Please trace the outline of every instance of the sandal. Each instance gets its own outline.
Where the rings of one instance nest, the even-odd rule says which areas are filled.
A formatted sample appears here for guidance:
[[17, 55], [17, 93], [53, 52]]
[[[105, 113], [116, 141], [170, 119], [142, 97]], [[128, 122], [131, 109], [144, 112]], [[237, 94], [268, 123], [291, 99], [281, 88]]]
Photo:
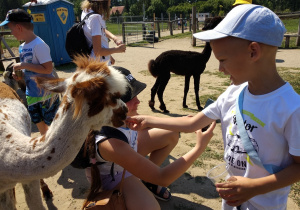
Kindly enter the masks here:
[[[142, 182], [152, 193], [157, 199], [164, 201], [169, 201], [171, 198], [171, 194], [169, 190], [165, 187], [162, 187], [159, 193], [157, 193], [157, 191], [158, 185], [157, 185], [150, 183], [142, 181]], [[169, 195], [166, 199], [164, 196], [164, 194], [167, 190], [169, 194]]]

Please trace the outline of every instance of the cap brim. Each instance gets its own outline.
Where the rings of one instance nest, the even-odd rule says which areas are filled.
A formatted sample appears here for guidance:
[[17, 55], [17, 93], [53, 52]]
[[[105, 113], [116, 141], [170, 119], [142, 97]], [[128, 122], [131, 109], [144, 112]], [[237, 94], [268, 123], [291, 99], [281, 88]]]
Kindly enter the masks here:
[[3, 26], [9, 23], [10, 22], [6, 20], [4, 21], [0, 24], [0, 26]]
[[136, 80], [135, 79], [134, 84], [131, 85], [135, 88], [132, 89], [132, 94], [131, 99], [132, 99], [138, 95], [139, 93], [145, 89], [147, 85], [144, 83], [140, 82]]
[[225, 34], [212, 30], [207, 30], [209, 31], [205, 31], [193, 34], [194, 37], [201, 40], [205, 41], [209, 42], [207, 41], [214, 40], [224, 38], [230, 35]]

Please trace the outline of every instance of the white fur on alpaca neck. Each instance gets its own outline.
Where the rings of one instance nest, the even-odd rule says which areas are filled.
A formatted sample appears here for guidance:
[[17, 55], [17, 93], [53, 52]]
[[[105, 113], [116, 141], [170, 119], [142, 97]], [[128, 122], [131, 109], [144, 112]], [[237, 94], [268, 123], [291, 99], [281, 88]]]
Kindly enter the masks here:
[[[108, 68], [105, 64], [85, 58], [78, 58], [77, 64], [80, 68], [75, 73], [72, 77], [64, 81], [58, 79], [54, 87], [51, 82], [49, 83], [45, 82], [43, 87], [50, 90], [57, 91], [62, 89], [66, 91], [63, 98], [62, 103], [55, 118], [45, 136], [37, 138], [30, 138], [30, 118], [24, 105], [16, 99], [8, 98], [4, 98], [0, 92], [0, 128], [1, 132], [0, 151], [0, 198], [6, 190], [11, 190], [17, 182], [25, 183], [55, 175], [59, 171], [71, 163], [77, 154], [83, 143], [90, 129], [99, 129], [104, 125], [110, 125], [119, 126], [125, 118], [125, 114], [127, 110], [125, 105], [118, 97], [125, 93], [127, 82], [122, 74], [111, 67]], [[75, 100], [72, 95], [80, 88], [82, 84], [96, 85], [92, 90], [96, 92], [93, 95], [106, 91], [102, 98], [105, 102], [104, 108], [98, 113], [90, 112], [92, 101], [87, 102], [88, 99], [84, 98], [80, 108], [81, 113], [75, 118], [73, 118]], [[123, 115], [119, 116], [113, 113], [114, 110]], [[106, 84], [107, 89], [101, 89], [103, 86], [102, 82]], [[89, 88], [84, 86], [83, 91], [89, 90]], [[78, 94], [79, 98], [84, 97], [83, 94]], [[99, 64], [99, 68], [95, 67]]]

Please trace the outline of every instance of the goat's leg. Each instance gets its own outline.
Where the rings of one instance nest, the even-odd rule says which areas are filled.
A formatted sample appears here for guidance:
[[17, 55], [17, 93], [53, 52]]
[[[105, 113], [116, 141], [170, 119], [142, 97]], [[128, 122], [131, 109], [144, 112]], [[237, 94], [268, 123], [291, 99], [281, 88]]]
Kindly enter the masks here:
[[0, 194], [0, 210], [16, 210], [16, 202], [14, 188], [12, 189], [6, 190], [5, 192], [1, 193]]
[[26, 202], [30, 210], [31, 209], [38, 209], [45, 210], [45, 208], [43, 205], [42, 198], [40, 190], [40, 185], [39, 180], [35, 180], [25, 184], [24, 182], [22, 185], [24, 190]]
[[169, 113], [169, 112], [166, 108], [165, 104], [163, 100], [163, 93], [170, 78], [170, 74], [166, 75], [163, 76], [165, 77], [161, 77], [160, 82], [160, 84], [157, 92], [158, 98], [160, 102], [160, 106], [159, 108], [165, 113]]
[[47, 184], [45, 183], [43, 179], [40, 179], [40, 185], [43, 195], [44, 199], [47, 200], [51, 199], [53, 197], [53, 193], [52, 192], [49, 188]]
[[188, 108], [187, 104], [186, 106], [186, 101], [188, 90], [189, 92], [190, 77], [191, 77], [190, 75], [186, 75], [185, 78], [185, 85], [184, 90], [183, 105], [182, 103], [183, 107], [184, 108]]
[[203, 108], [200, 104], [199, 94], [200, 80], [200, 73], [199, 75], [195, 75], [193, 76], [194, 78], [194, 88], [196, 100], [196, 103], [199, 111], [203, 110]]
[[158, 87], [159, 89], [160, 81], [160, 77], [158, 76], [155, 82], [155, 83], [151, 89], [151, 98], [149, 102], [149, 107], [153, 110], [155, 110], [155, 106], [154, 108], [155, 102], [155, 96], [157, 93]]

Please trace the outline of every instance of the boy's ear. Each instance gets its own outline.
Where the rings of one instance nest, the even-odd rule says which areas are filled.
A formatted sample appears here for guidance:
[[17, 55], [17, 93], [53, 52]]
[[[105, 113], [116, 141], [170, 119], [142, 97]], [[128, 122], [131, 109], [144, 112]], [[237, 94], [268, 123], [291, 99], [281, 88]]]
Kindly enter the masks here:
[[18, 24], [15, 24], [15, 27], [20, 31], [22, 31], [23, 30], [22, 25]]
[[256, 42], [251, 42], [249, 46], [250, 54], [251, 59], [254, 61], [256, 61], [260, 58], [262, 50], [260, 44]]

